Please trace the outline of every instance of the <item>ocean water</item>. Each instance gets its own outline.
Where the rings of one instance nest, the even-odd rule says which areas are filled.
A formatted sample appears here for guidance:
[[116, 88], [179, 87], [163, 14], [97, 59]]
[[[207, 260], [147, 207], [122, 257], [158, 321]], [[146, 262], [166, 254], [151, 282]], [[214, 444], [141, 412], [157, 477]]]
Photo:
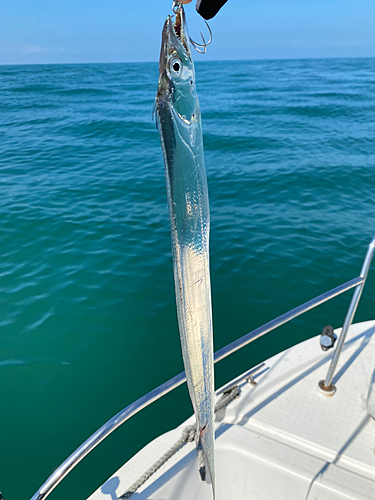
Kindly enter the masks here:
[[[1, 415], [0, 489], [6, 500], [29, 499], [58, 465], [98, 427], [134, 400], [183, 370], [174, 298], [169, 229], [162, 155], [152, 112], [158, 76], [157, 64], [104, 64], [92, 65], [0, 66], [0, 385]], [[366, 247], [375, 231], [375, 59], [205, 62], [195, 65], [202, 115], [211, 211], [211, 267], [215, 349], [220, 348], [278, 315], [359, 274]], [[192, 411], [186, 388], [182, 387], [133, 418], [103, 443], [72, 472], [51, 495], [51, 499], [83, 499], [149, 440], [182, 422]], [[350, 292], [276, 330], [215, 366], [217, 387], [271, 355], [319, 333], [326, 324], [341, 326], [351, 296]], [[355, 321], [375, 318], [375, 272], [371, 273]]]

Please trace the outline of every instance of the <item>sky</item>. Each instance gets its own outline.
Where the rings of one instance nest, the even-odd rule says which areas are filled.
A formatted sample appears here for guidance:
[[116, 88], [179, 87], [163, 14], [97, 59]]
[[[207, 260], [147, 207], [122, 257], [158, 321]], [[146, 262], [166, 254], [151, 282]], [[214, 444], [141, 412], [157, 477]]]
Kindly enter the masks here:
[[[171, 11], [172, 0], [13, 0], [0, 2], [0, 64], [124, 62], [135, 62], [158, 61], [162, 26], [165, 18]], [[375, 0], [250, 0], [230, 0], [210, 23], [213, 34], [213, 41], [205, 56], [196, 55], [196, 60], [261, 59], [315, 58], [328, 57], [375, 57]], [[199, 41], [199, 31], [206, 32], [205, 24], [195, 10], [195, 0], [185, 8], [191, 37]]]

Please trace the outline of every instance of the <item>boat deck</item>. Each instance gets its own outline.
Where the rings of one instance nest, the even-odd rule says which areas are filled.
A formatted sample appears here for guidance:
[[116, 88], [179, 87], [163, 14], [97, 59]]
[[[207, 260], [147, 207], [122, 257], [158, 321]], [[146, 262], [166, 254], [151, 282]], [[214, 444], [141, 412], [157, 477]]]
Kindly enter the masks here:
[[[318, 390], [318, 382], [325, 378], [332, 351], [322, 352], [318, 336], [297, 345], [267, 360], [255, 379], [257, 383], [254, 387], [245, 380], [239, 383], [241, 393], [239, 398], [217, 413], [215, 427], [216, 499], [299, 500], [375, 499], [375, 423], [367, 412], [366, 403], [375, 365], [375, 321], [351, 325], [333, 382], [338, 387], [334, 397], [327, 397]], [[130, 498], [136, 500], [192, 500], [211, 499], [211, 487], [200, 480], [195, 443], [188, 443], [165, 464]], [[89, 500], [114, 500], [122, 494], [179, 439], [183, 428], [194, 423], [193, 417], [179, 427], [159, 437], [140, 451], [91, 496]]]

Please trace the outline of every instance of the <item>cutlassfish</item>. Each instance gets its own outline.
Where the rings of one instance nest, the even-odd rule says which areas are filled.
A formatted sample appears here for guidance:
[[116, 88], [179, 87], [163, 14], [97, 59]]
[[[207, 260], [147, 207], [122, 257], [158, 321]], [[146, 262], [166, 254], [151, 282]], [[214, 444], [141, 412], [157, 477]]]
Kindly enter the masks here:
[[211, 293], [209, 269], [209, 227], [210, 223], [207, 181], [205, 169], [200, 109], [195, 84], [195, 74], [185, 16], [182, 6], [175, 6], [175, 17], [168, 16], [163, 27], [159, 71], [159, 78], [156, 105], [157, 124], [161, 141], [164, 159], [171, 230], [173, 262], [177, 310], [183, 358], [188, 387], [196, 418], [197, 428], [197, 447], [200, 460], [199, 468], [202, 479], [207, 475], [215, 496], [213, 408], [214, 410], [214, 380]]

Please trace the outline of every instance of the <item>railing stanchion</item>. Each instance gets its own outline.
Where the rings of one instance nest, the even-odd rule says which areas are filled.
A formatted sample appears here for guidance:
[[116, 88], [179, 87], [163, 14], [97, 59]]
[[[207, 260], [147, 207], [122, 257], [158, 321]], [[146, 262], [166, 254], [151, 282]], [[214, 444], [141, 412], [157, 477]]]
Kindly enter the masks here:
[[374, 253], [375, 249], [375, 235], [369, 245], [363, 264], [360, 275], [363, 279], [362, 283], [356, 286], [354, 293], [347, 312], [340, 336], [329, 367], [325, 380], [319, 381], [319, 388], [325, 395], [332, 396], [336, 390], [333, 380], [334, 375], [337, 365], [345, 340], [348, 331], [353, 321], [366, 280]]

